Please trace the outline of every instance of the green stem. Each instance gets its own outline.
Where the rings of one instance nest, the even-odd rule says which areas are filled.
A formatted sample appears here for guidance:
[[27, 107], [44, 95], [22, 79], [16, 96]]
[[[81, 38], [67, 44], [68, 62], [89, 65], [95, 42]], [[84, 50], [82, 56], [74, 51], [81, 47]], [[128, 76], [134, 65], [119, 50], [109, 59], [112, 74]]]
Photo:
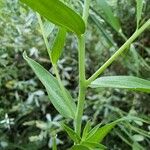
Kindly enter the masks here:
[[[78, 102], [76, 114], [74, 122], [75, 124], [75, 129], [76, 133], [80, 136], [81, 132], [82, 119], [84, 107], [85, 95], [86, 88], [85, 83], [86, 79], [85, 78], [85, 34], [83, 35], [78, 37], [78, 50], [79, 66], [79, 91]], [[85, 0], [83, 15], [83, 18], [85, 22], [86, 27], [87, 25], [87, 21], [89, 13], [90, 0]]]
[[[52, 57], [51, 56], [51, 51], [49, 47], [49, 44], [47, 38], [45, 34], [43, 23], [40, 15], [37, 13], [37, 18], [41, 29], [42, 35], [46, 46], [47, 52], [48, 50], [49, 57]], [[50, 58], [50, 59], [51, 59], [52, 58]]]
[[[70, 99], [69, 99], [64, 86], [62, 82], [58, 71], [57, 66], [55, 63], [54, 65], [52, 61], [52, 65], [57, 79], [61, 90], [64, 97], [69, 107], [71, 108], [71, 103]], [[50, 61], [51, 59], [51, 49], [49, 47], [48, 41], [46, 36], [45, 33], [42, 20], [39, 14], [37, 12], [37, 16], [38, 20], [41, 30], [45, 44], [49, 55]], [[72, 116], [74, 116], [75, 115], [73, 110], [71, 109]]]
[[86, 82], [87, 87], [92, 81], [93, 81], [108, 68], [108, 65], [109, 67], [112, 63], [114, 61], [122, 54], [125, 49], [126, 51], [126, 47], [127, 49], [133, 41], [146, 29], [150, 26], [150, 18], [140, 29], [136, 30], [134, 34], [121, 46], [117, 52], [113, 55], [99, 68]]

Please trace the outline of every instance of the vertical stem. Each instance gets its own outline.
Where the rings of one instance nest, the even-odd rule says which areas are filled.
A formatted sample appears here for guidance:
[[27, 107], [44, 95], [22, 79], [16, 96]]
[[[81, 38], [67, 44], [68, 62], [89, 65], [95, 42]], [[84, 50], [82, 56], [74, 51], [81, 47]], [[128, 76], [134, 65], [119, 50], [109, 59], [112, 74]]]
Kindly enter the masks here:
[[[79, 91], [78, 102], [76, 114], [74, 122], [75, 122], [75, 130], [76, 132], [80, 137], [81, 131], [82, 117], [84, 108], [85, 94], [86, 89], [85, 82], [86, 81], [85, 76], [85, 34], [82, 34], [84, 35], [78, 37], [78, 50], [79, 66]], [[85, 25], [87, 25], [87, 20], [89, 13], [90, 0], [85, 0], [83, 14], [83, 18], [85, 22]]]
[[85, 89], [86, 91], [85, 84], [85, 36], [83, 35], [80, 37], [78, 37], [78, 46], [79, 44], [78, 48], [79, 52], [78, 50], [79, 64], [79, 92], [78, 101], [77, 110], [75, 118], [75, 130], [78, 135], [80, 135], [81, 130], [82, 118], [84, 106], [85, 96]]

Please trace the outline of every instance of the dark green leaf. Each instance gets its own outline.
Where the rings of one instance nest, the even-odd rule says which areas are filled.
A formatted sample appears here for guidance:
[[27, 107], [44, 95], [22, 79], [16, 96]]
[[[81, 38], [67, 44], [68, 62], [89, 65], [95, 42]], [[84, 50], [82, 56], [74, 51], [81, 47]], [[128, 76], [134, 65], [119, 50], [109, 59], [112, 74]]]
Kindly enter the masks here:
[[68, 91], [67, 93], [70, 100], [70, 106], [72, 107], [68, 107], [68, 103], [64, 97], [60, 88], [58, 82], [55, 77], [54, 77], [45, 69], [39, 64], [33, 60], [28, 57], [27, 56], [25, 52], [24, 52], [23, 56], [24, 58], [28, 63], [37, 76], [38, 77], [45, 87], [47, 91], [49, 98], [50, 99], [52, 103], [59, 112], [59, 113], [65, 117], [70, 118], [74, 118], [76, 109], [73, 100], [72, 100], [70, 95]]
[[62, 28], [59, 28], [59, 30], [54, 43], [52, 48], [51, 55], [51, 59], [53, 64], [56, 64], [62, 52], [64, 45], [66, 37], [66, 29]]
[[19, 0], [22, 2], [26, 4], [34, 10], [38, 12], [39, 14], [43, 16], [50, 21], [55, 24], [66, 28], [71, 31], [75, 32], [78, 35], [80, 35], [84, 33], [85, 31], [85, 24], [82, 18], [75, 12], [74, 11], [59, 0]]
[[119, 20], [113, 13], [111, 8], [106, 1], [107, 0], [97, 0], [97, 4], [99, 5], [99, 10], [100, 8], [103, 12], [103, 16], [106, 22], [108, 22], [118, 33], [121, 28]]
[[65, 131], [66, 131], [69, 136], [75, 143], [79, 143], [81, 140], [81, 139], [77, 134], [76, 132], [66, 125], [65, 124], [61, 124], [61, 125]]
[[110, 76], [108, 77], [101, 77], [97, 79], [91, 83], [90, 87], [95, 88], [121, 88], [133, 90], [137, 91], [148, 92], [149, 94], [150, 90], [150, 81], [136, 77], [130, 76]]

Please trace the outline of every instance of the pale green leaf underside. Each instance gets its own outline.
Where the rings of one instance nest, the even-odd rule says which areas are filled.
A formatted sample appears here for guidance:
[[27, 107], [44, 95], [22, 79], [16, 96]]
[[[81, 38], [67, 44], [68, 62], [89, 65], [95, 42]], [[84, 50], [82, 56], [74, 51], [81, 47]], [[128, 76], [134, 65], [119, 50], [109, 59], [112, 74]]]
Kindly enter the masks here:
[[107, 77], [101, 77], [97, 79], [91, 83], [90, 87], [95, 88], [122, 88], [132, 90], [146, 92], [148, 92], [149, 94], [150, 90], [150, 81], [136, 77], [130, 76], [109, 76]]
[[99, 7], [103, 12], [103, 16], [106, 22], [108, 22], [118, 33], [121, 28], [119, 20], [113, 13], [112, 9], [111, 8], [106, 1], [107, 0], [97, 0], [97, 2], [99, 6]]
[[68, 105], [63, 95], [59, 86], [58, 82], [55, 77], [54, 77], [44, 68], [39, 64], [27, 56], [25, 52], [24, 52], [23, 56], [25, 60], [26, 60], [32, 69], [40, 80], [42, 82], [46, 89], [50, 100], [59, 113], [63, 116], [67, 118], [74, 118], [76, 109], [75, 104], [71, 97], [71, 96], [67, 90], [67, 93], [70, 100], [70, 106], [72, 107], [68, 107]]
[[77, 13], [60, 1], [58, 0], [19, 0], [22, 2], [26, 4], [34, 10], [38, 12], [41, 16], [43, 16], [50, 21], [55, 24], [59, 26], [65, 27], [66, 28], [71, 31], [77, 33], [75, 34], [80, 35], [84, 33], [85, 31], [85, 24], [83, 20]]

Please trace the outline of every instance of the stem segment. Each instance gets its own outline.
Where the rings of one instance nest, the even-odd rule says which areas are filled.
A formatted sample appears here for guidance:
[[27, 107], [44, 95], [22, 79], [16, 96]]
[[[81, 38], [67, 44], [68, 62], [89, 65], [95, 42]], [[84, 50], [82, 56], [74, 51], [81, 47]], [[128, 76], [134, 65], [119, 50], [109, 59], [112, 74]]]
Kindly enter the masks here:
[[146, 29], [150, 26], [150, 18], [140, 29], [136, 30], [134, 34], [123, 44], [115, 54], [110, 57], [112, 58], [110, 58], [96, 71], [86, 82], [87, 87], [92, 81], [93, 81], [101, 74], [106, 70], [104, 69], [108, 69], [106, 68], [111, 65], [113, 61], [114, 61], [122, 54], [125, 49], [127, 49], [132, 42]]
[[[74, 122], [75, 122], [75, 129], [76, 133], [80, 136], [81, 132], [82, 118], [84, 108], [85, 94], [86, 89], [85, 82], [86, 81], [85, 76], [85, 34], [82, 34], [84, 35], [78, 37], [78, 50], [79, 66], [79, 91], [78, 102], [76, 114]], [[83, 17], [86, 27], [87, 25], [87, 21], [89, 13], [90, 0], [85, 0], [83, 13]]]

